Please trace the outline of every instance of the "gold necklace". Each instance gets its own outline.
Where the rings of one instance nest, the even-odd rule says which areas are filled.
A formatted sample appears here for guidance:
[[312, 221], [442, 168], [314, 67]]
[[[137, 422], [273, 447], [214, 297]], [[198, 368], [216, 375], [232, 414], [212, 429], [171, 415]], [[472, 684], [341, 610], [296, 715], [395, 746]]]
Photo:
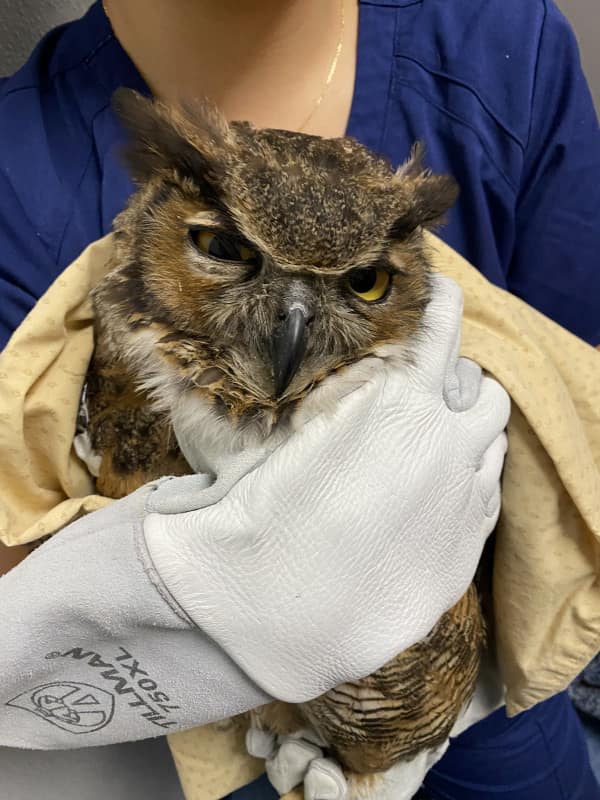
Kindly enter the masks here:
[[345, 4], [344, 0], [340, 0], [339, 25], [339, 34], [335, 52], [331, 62], [327, 77], [320, 94], [313, 108], [302, 124], [298, 129], [300, 131], [304, 130], [320, 106], [332, 82], [335, 75], [340, 57], [343, 47], [345, 27]]
[[[345, 0], [340, 0], [339, 9], [339, 34], [333, 58], [330, 65], [326, 80], [318, 97], [311, 111], [302, 124], [299, 126], [298, 131], [304, 130], [315, 114], [322, 103], [324, 98], [327, 93], [335, 75], [340, 57], [343, 47], [345, 27]], [[102, 0], [102, 7], [107, 18], [110, 23], [110, 16], [108, 12], [106, 0]]]

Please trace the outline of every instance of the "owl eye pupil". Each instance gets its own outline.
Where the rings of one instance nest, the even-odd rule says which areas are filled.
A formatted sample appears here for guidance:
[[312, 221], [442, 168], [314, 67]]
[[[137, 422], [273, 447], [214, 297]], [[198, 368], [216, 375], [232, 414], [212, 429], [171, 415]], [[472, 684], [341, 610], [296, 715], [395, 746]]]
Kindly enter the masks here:
[[373, 303], [385, 300], [388, 296], [392, 285], [392, 278], [390, 273], [384, 269], [366, 268], [358, 268], [351, 271], [347, 277], [347, 284], [354, 295], [364, 302]]
[[349, 280], [350, 286], [354, 292], [361, 294], [365, 294], [369, 292], [374, 288], [377, 281], [377, 271], [370, 268], [354, 270], [350, 275]]
[[236, 261], [240, 260], [239, 247], [231, 240], [227, 238], [216, 235], [212, 237], [208, 247], [208, 254], [217, 259], [224, 260]]

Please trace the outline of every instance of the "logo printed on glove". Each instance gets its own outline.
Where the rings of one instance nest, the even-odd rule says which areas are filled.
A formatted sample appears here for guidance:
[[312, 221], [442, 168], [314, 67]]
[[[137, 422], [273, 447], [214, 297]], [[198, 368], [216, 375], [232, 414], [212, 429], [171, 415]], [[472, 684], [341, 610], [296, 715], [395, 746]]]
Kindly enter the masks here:
[[109, 683], [114, 695], [122, 698], [130, 708], [135, 708], [143, 719], [149, 724], [165, 729], [175, 726], [179, 723], [173, 716], [173, 712], [179, 710], [180, 706], [173, 703], [169, 695], [160, 688], [158, 682], [154, 680], [133, 655], [123, 647], [118, 647], [118, 654], [113, 655], [112, 660], [106, 660], [100, 653], [75, 646], [63, 652], [53, 651], [46, 654], [46, 660], [63, 659], [71, 659], [93, 668], [102, 679]]
[[89, 684], [70, 681], [44, 684], [22, 693], [6, 703], [6, 705], [16, 707], [32, 713], [64, 731], [76, 734], [96, 732], [106, 726], [112, 719], [114, 711], [114, 696], [105, 690]]

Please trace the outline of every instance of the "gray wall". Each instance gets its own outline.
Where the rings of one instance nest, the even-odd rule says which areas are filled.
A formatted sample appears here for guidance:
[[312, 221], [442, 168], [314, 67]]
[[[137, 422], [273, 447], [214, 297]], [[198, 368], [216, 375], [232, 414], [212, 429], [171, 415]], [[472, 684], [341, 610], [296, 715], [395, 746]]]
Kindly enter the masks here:
[[0, 0], [0, 76], [9, 74], [21, 65], [34, 45], [42, 35], [53, 27], [83, 14], [91, 4], [92, 0]]
[[[0, 0], [0, 75], [8, 74], [19, 66], [26, 57], [32, 46], [45, 31], [60, 23], [83, 13], [90, 4], [91, 0]], [[556, 0], [572, 23], [578, 36], [582, 50], [584, 64], [596, 101], [596, 106], [600, 111], [600, 0]]]
[[582, 53], [583, 64], [595, 98], [596, 108], [600, 115], [600, 0], [557, 0], [559, 7], [568, 18], [573, 26], [578, 37]]

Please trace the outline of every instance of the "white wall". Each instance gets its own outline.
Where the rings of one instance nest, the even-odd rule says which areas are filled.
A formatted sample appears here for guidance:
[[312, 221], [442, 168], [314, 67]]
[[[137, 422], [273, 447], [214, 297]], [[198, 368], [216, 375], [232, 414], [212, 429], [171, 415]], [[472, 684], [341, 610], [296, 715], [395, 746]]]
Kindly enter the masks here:
[[[0, 75], [9, 74], [21, 64], [35, 43], [45, 31], [62, 22], [82, 14], [90, 4], [90, 0], [11, 0], [0, 0]], [[584, 65], [596, 100], [596, 107], [600, 112], [600, 0], [556, 0], [573, 25], [581, 44]], [[522, 0], [522, 2], [531, 2], [534, 0]]]

